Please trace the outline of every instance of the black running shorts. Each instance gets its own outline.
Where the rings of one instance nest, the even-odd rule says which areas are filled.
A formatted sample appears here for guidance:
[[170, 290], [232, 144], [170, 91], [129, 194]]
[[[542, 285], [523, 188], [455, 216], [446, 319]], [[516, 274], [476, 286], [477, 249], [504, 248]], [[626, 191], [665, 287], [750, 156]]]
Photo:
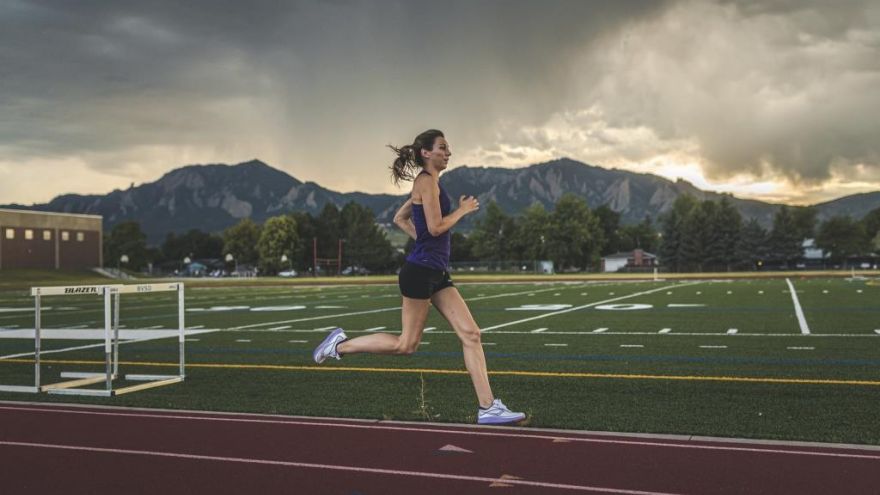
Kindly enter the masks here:
[[433, 269], [409, 262], [406, 262], [399, 273], [399, 286], [402, 295], [409, 298], [418, 299], [430, 299], [432, 295], [442, 289], [454, 286], [448, 271]]

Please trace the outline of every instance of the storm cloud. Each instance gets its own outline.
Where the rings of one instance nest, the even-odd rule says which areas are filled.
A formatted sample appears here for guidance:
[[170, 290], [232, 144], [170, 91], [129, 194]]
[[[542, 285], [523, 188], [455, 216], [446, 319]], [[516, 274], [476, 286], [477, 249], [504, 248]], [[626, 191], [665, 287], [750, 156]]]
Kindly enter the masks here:
[[404, 144], [427, 127], [443, 128], [452, 143], [455, 164], [517, 166], [566, 155], [593, 164], [644, 169], [655, 163], [696, 163], [709, 178], [753, 177], [757, 180], [783, 180], [806, 187], [843, 183], [850, 174], [869, 187], [880, 182], [880, 127], [873, 123], [880, 105], [880, 9], [873, 2], [661, 2], [509, 1], [118, 2], [6, 1], [0, 5], [0, 171], [0, 201], [44, 201], [62, 192], [102, 192], [134, 182], [151, 181], [172, 168], [193, 163], [234, 163], [257, 157], [298, 177], [339, 190], [393, 191], [385, 171], [391, 157], [384, 144]]

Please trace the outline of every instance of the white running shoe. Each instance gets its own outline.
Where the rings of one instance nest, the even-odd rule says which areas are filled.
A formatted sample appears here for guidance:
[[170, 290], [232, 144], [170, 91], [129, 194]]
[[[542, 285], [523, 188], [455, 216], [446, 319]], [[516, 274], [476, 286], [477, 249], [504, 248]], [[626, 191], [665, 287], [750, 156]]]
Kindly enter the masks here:
[[477, 422], [479, 424], [498, 425], [516, 423], [525, 419], [526, 415], [520, 412], [511, 412], [499, 399], [495, 399], [490, 407], [486, 409], [479, 408]]
[[337, 345], [341, 342], [347, 339], [347, 337], [341, 328], [336, 328], [317, 346], [313, 352], [313, 357], [316, 363], [321, 364], [328, 358], [332, 357], [338, 360], [341, 359], [336, 350]]

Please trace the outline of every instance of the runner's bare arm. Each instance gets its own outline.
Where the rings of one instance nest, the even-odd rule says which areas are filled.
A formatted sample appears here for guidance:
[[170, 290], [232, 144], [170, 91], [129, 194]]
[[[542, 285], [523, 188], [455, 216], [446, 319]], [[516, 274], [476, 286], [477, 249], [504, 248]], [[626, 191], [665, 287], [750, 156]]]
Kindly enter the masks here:
[[458, 209], [443, 217], [441, 211], [439, 196], [440, 192], [439, 185], [430, 175], [423, 175], [416, 178], [413, 190], [413, 197], [417, 197], [421, 200], [424, 210], [429, 233], [433, 236], [438, 236], [449, 230], [464, 216], [479, 209], [479, 202], [474, 196], [460, 196]]
[[412, 197], [404, 203], [396, 213], [393, 220], [396, 225], [413, 239], [417, 238], [415, 227], [412, 220]]

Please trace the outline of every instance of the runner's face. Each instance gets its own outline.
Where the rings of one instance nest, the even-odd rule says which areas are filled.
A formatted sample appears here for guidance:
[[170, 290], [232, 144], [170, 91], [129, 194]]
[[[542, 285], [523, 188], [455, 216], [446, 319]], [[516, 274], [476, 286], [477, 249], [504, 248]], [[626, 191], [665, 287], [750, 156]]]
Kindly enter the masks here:
[[449, 159], [451, 155], [451, 150], [447, 141], [444, 137], [437, 137], [435, 140], [433, 149], [429, 151], [425, 150], [422, 150], [423, 156], [425, 158], [426, 168], [432, 168], [436, 170], [441, 171], [447, 168]]

